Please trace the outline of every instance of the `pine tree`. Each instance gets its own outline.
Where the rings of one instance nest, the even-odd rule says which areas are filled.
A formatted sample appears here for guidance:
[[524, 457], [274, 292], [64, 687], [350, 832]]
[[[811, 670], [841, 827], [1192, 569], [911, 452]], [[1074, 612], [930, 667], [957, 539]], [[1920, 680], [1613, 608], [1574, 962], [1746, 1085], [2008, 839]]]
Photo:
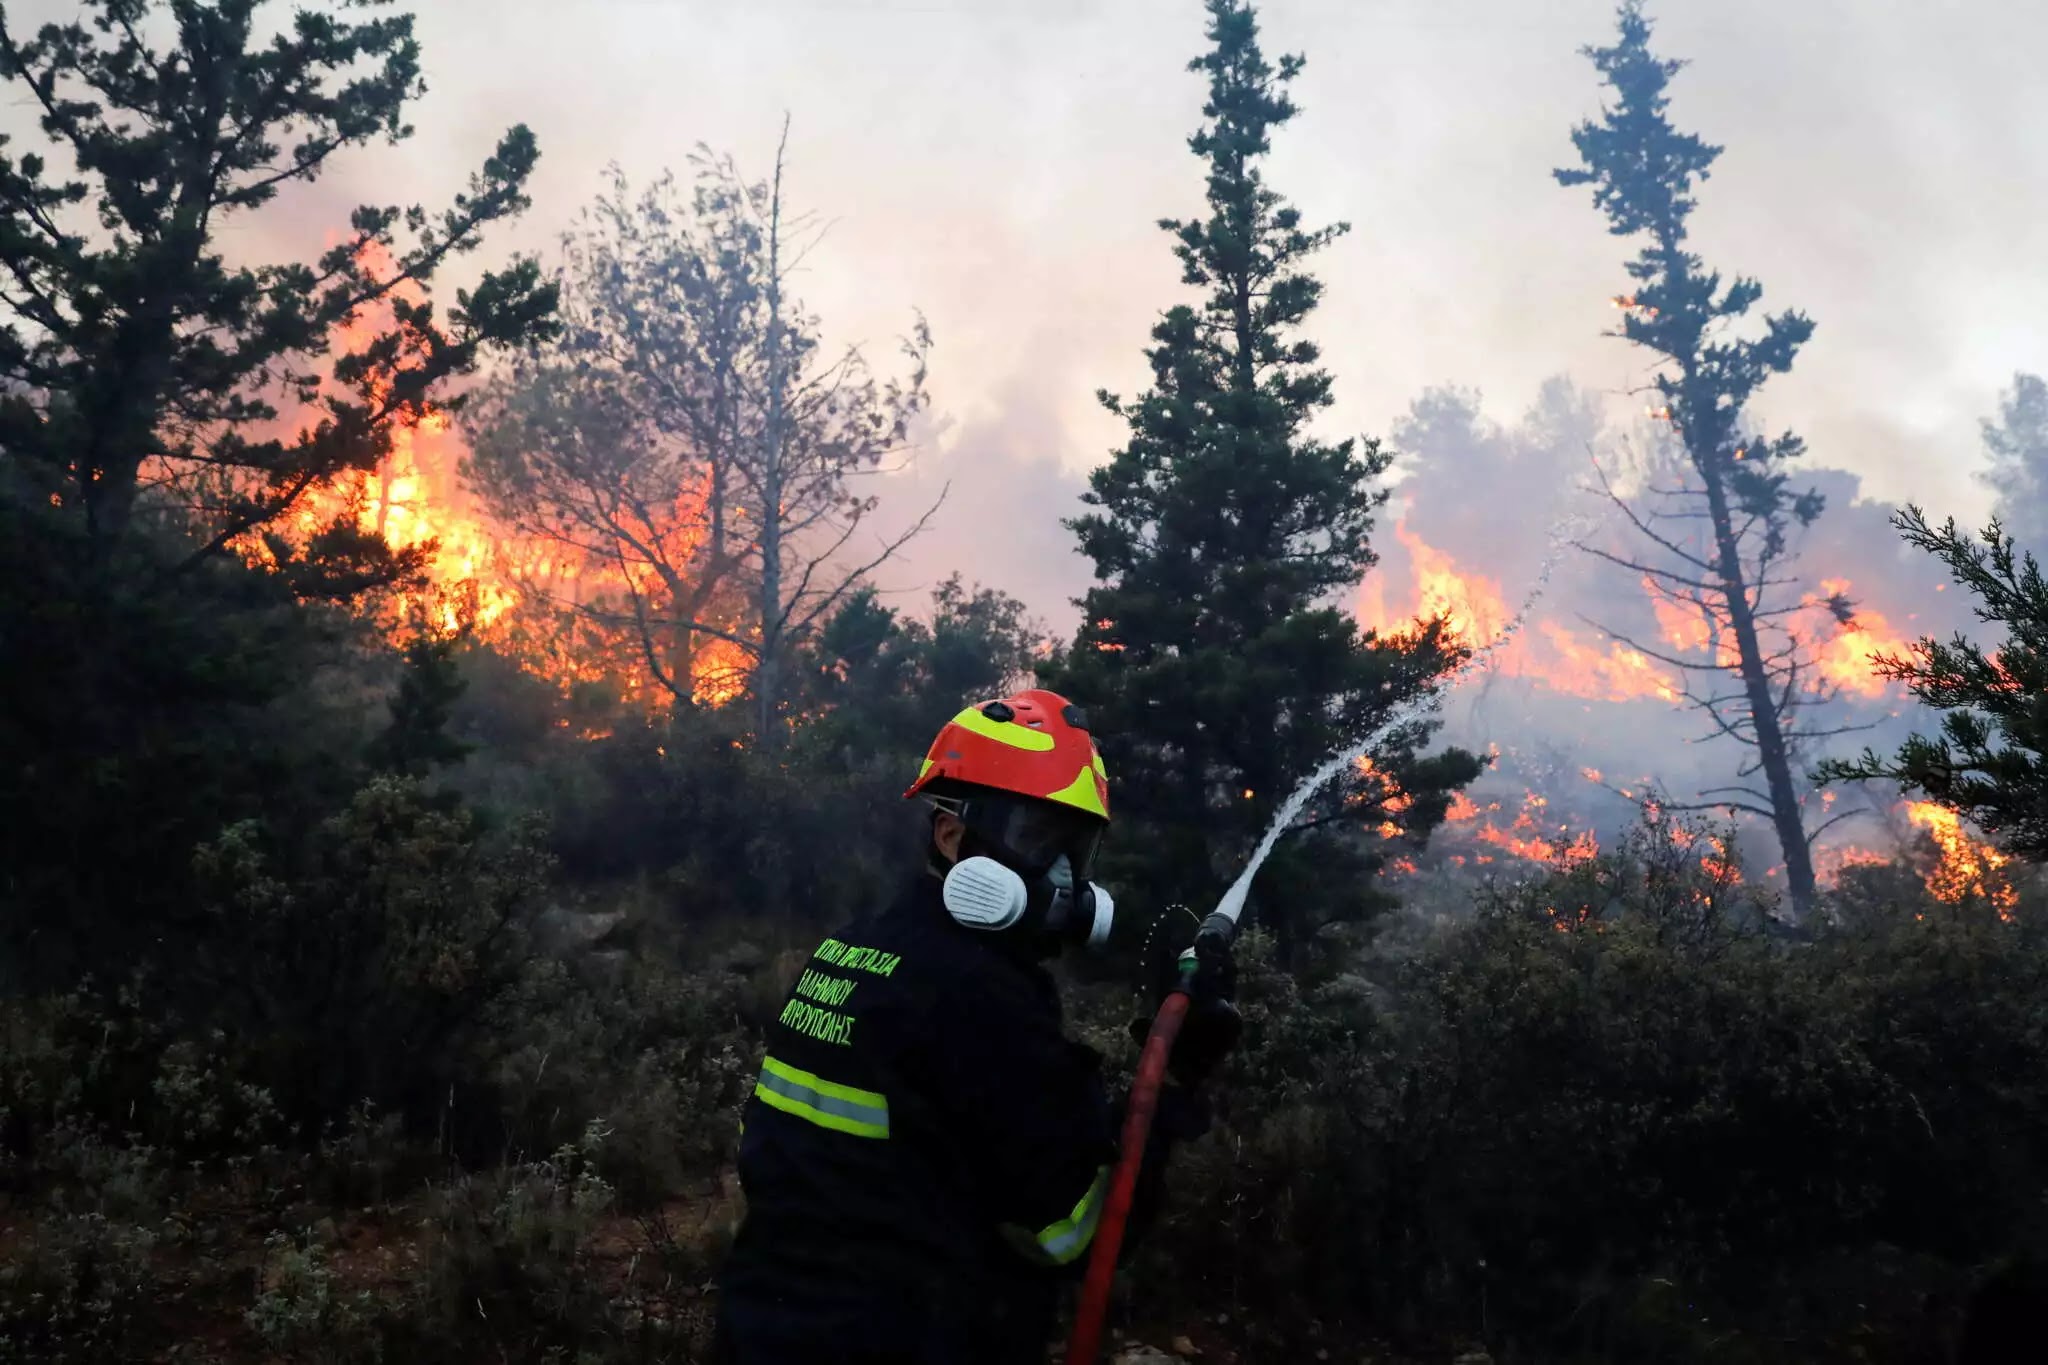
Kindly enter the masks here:
[[[1090, 512], [1069, 522], [1099, 581], [1082, 600], [1085, 624], [1048, 679], [1087, 707], [1110, 764], [1125, 885], [1160, 900], [1212, 900], [1293, 785], [1325, 758], [1423, 692], [1462, 656], [1434, 622], [1394, 639], [1364, 634], [1334, 602], [1375, 563], [1367, 537], [1386, 494], [1372, 487], [1391, 459], [1373, 440], [1325, 442], [1308, 429], [1331, 400], [1331, 379], [1298, 329], [1319, 301], [1322, 286], [1302, 267], [1346, 227], [1307, 229], [1259, 169], [1272, 133], [1297, 112], [1285, 89], [1303, 66], [1297, 55], [1271, 66], [1260, 51], [1254, 12], [1243, 0], [1208, 0], [1210, 50], [1189, 65], [1208, 79], [1207, 121], [1188, 144], [1207, 165], [1207, 211], [1199, 218], [1163, 221], [1188, 284], [1207, 291], [1198, 304], [1174, 306], [1152, 330], [1153, 388], [1132, 402], [1100, 397], [1129, 426], [1129, 442], [1091, 476]], [[1256, 913], [1285, 937], [1364, 911], [1370, 898], [1335, 870], [1362, 847], [1361, 824], [1397, 815], [1409, 830], [1426, 831], [1480, 764], [1465, 753], [1418, 757], [1434, 726], [1417, 720], [1388, 739], [1372, 771], [1353, 774], [1310, 811], [1260, 885], [1273, 894]], [[1312, 888], [1298, 872], [1310, 857], [1319, 864]]]
[[[1667, 114], [1669, 80], [1684, 64], [1658, 58], [1650, 49], [1651, 25], [1637, 0], [1621, 8], [1615, 45], [1585, 50], [1615, 97], [1598, 121], [1583, 122], [1571, 134], [1583, 165], [1554, 172], [1564, 186], [1589, 185], [1615, 236], [1648, 238], [1627, 268], [1635, 289], [1614, 301], [1623, 309], [1623, 337], [1657, 357], [1652, 417], [1668, 423], [1682, 451], [1676, 485], [1653, 479], [1640, 507], [1607, 490], [1648, 548], [1641, 557], [1587, 547], [1650, 583], [1657, 594], [1703, 621], [1707, 644], [1691, 656], [1617, 634], [1626, 644], [1687, 672], [1686, 698], [1709, 718], [1714, 733], [1754, 748], [1734, 786], [1704, 793], [1700, 807], [1751, 813], [1770, 821], [1781, 846], [1792, 904], [1802, 914], [1814, 903], [1815, 880], [1800, 790], [1794, 779], [1799, 745], [1836, 732], [1805, 725], [1802, 716], [1834, 695], [1817, 675], [1797, 615], [1809, 609], [1790, 571], [1795, 530], [1811, 524], [1824, 508], [1819, 493], [1792, 491], [1787, 470], [1805, 447], [1795, 434], [1762, 439], [1745, 428], [1744, 407], [1771, 375], [1788, 371], [1814, 324], [1796, 311], [1764, 317], [1761, 335], [1749, 340], [1732, 333], [1763, 293], [1757, 281], [1739, 277], [1726, 284], [1685, 246], [1696, 187], [1723, 150], [1672, 126]], [[1824, 604], [1843, 625], [1853, 618], [1853, 605], [1836, 595]]]
[[[13, 99], [39, 114], [40, 147], [0, 156], [0, 255], [8, 264], [0, 311], [0, 477], [79, 537], [95, 564], [134, 549], [140, 513], [154, 508], [187, 538], [176, 566], [185, 574], [293, 511], [308, 492], [351, 470], [372, 470], [390, 450], [393, 427], [421, 418], [449, 379], [471, 370], [485, 348], [516, 344], [548, 331], [554, 296], [530, 260], [489, 275], [438, 316], [425, 291], [442, 266], [478, 245], [488, 225], [523, 211], [537, 144], [525, 126], [513, 127], [446, 211], [368, 205], [354, 210], [343, 238], [314, 261], [250, 267], [229, 262], [221, 241], [293, 184], [312, 183], [346, 150], [411, 135], [405, 107], [424, 90], [410, 14], [375, 14], [388, 0], [308, 6], [268, 38], [259, 0], [87, 0], [75, 19], [21, 38], [0, 11], [0, 72]], [[303, 596], [345, 596], [410, 572], [419, 556], [394, 555], [343, 513], [299, 551], [273, 546]], [[386, 308], [393, 325], [348, 339], [344, 331]]]
[[1907, 656], [1878, 659], [1881, 675], [1904, 683], [1920, 700], [1944, 713], [1937, 737], [1911, 736], [1890, 759], [1867, 749], [1857, 761], [1822, 764], [1822, 780], [1888, 780], [1918, 791], [1929, 799], [1974, 821], [2016, 855], [2048, 862], [2048, 582], [2034, 556], [2023, 553], [1995, 520], [1973, 542], [1952, 519], [1936, 529], [1916, 506], [1895, 514], [1894, 523], [1909, 542], [1943, 560], [1955, 581], [1976, 596], [1976, 616], [2010, 632], [1990, 653], [1960, 633], [1947, 643], [1923, 637]]

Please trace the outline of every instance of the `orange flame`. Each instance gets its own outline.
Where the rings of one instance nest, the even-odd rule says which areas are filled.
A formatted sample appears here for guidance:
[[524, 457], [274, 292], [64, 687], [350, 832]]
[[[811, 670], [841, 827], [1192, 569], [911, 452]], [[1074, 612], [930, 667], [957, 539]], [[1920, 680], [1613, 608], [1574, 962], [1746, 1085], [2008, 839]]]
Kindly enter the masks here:
[[[1560, 693], [1592, 700], [1623, 701], [1645, 698], [1677, 703], [1682, 695], [1676, 680], [1646, 655], [1619, 642], [1589, 643], [1555, 621], [1542, 621], [1535, 633], [1521, 632], [1495, 655], [1494, 666], [1503, 676], [1522, 676]], [[1388, 611], [1382, 582], [1370, 578], [1359, 594], [1357, 610], [1362, 623], [1383, 633], [1405, 630], [1413, 620], [1442, 616], [1451, 637], [1468, 647], [1481, 647], [1498, 638], [1513, 618], [1497, 579], [1461, 568], [1453, 557], [1428, 543], [1398, 520], [1394, 535], [1407, 552], [1414, 583], [1414, 601], [1405, 612]]]
[[1804, 604], [1825, 617], [1829, 632], [1817, 647], [1817, 663], [1821, 675], [1844, 690], [1868, 698], [1882, 697], [1890, 684], [1876, 672], [1874, 661], [1878, 655], [1902, 656], [1910, 652], [1910, 642], [1897, 633], [1882, 613], [1860, 606], [1849, 624], [1837, 624], [1827, 612], [1825, 597], [1848, 595], [1850, 584], [1847, 579], [1827, 579], [1822, 582], [1822, 597], [1808, 595]]
[[[628, 648], [568, 648], [554, 623], [520, 622], [521, 607], [539, 607], [550, 597], [586, 602], [633, 587], [647, 571], [592, 559], [563, 545], [527, 540], [495, 519], [459, 477], [464, 447], [445, 412], [431, 411], [415, 425], [394, 427], [390, 456], [373, 472], [352, 471], [306, 494], [282, 528], [288, 537], [302, 540], [339, 519], [351, 520], [397, 549], [425, 551], [425, 591], [397, 594], [384, 614], [391, 625], [417, 618], [450, 635], [466, 623], [484, 640], [511, 655], [530, 671], [562, 686], [613, 675], [626, 699], [652, 703], [661, 695], [649, 666]], [[736, 641], [700, 636], [689, 665], [692, 700], [714, 706], [734, 699], [746, 690], [753, 660]], [[389, 308], [365, 310], [337, 336], [337, 354], [362, 346], [389, 320]], [[702, 528], [688, 512], [677, 518], [677, 544], [665, 547], [673, 562], [685, 563]], [[393, 293], [415, 303], [422, 297], [417, 286], [403, 285]], [[242, 553], [262, 557], [261, 541], [252, 536]], [[389, 260], [369, 261], [379, 275], [390, 272]], [[685, 500], [702, 500], [702, 491], [691, 491]]]
[[1412, 615], [1420, 618], [1443, 617], [1449, 634], [1468, 647], [1480, 647], [1501, 633], [1511, 618], [1497, 581], [1481, 575], [1461, 573], [1450, 555], [1431, 547], [1401, 521], [1395, 524], [1396, 539], [1407, 549], [1418, 584], [1418, 600]]
[[1927, 877], [1928, 891], [1939, 901], [1955, 905], [1973, 896], [1987, 899], [1997, 910], [2001, 919], [2010, 921], [2018, 902], [2018, 893], [2005, 870], [2013, 859], [1965, 830], [1958, 814], [1932, 802], [1908, 802], [1904, 812], [1911, 823], [1929, 833], [1939, 850], [1940, 860]]

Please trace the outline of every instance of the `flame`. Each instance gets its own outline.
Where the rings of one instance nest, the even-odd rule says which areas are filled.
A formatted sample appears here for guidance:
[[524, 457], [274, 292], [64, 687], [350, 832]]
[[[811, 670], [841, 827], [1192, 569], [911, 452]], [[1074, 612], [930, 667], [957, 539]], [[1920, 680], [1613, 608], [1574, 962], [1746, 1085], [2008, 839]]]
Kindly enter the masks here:
[[1859, 606], [1852, 620], [1844, 625], [1835, 622], [1825, 603], [1829, 597], [1848, 597], [1850, 584], [1848, 579], [1823, 579], [1821, 596], [1808, 595], [1803, 601], [1807, 607], [1823, 615], [1830, 630], [1816, 647], [1819, 674], [1840, 688], [1866, 698], [1882, 697], [1890, 684], [1876, 672], [1874, 661], [1878, 655], [1902, 656], [1910, 652], [1910, 642], [1896, 632], [1881, 612]]
[[1905, 816], [1914, 825], [1929, 832], [1939, 851], [1939, 861], [1927, 876], [1928, 891], [1939, 901], [1955, 905], [1973, 896], [1987, 899], [1997, 910], [2001, 920], [2010, 921], [2019, 896], [2005, 869], [2013, 859], [1965, 830], [1958, 814], [1932, 802], [1909, 802], [1905, 804]]
[[1730, 854], [1725, 841], [1721, 837], [1709, 835], [1704, 838], [1711, 851], [1701, 855], [1699, 860], [1702, 869], [1718, 882], [1728, 885], [1739, 885], [1742, 880], [1740, 869]]
[[[1524, 677], [1560, 693], [1592, 700], [1617, 701], [1653, 699], [1675, 704], [1683, 698], [1677, 680], [1653, 660], [1616, 640], [1589, 644], [1565, 626], [1548, 620], [1540, 622], [1536, 633], [1520, 632], [1497, 653], [1492, 666], [1502, 675]], [[1513, 619], [1497, 579], [1462, 568], [1451, 555], [1430, 545], [1401, 519], [1395, 523], [1395, 536], [1406, 551], [1414, 584], [1414, 601], [1404, 612], [1387, 609], [1383, 581], [1373, 577], [1361, 589], [1356, 606], [1361, 623], [1382, 633], [1402, 631], [1415, 620], [1442, 617], [1449, 635], [1468, 647], [1481, 647], [1498, 638]]]
[[1618, 641], [1608, 640], [1605, 652], [1580, 642], [1572, 632], [1548, 620], [1540, 624], [1540, 633], [1556, 657], [1542, 666], [1537, 675], [1554, 690], [1594, 700], [1621, 701], [1651, 698], [1675, 704], [1683, 697], [1677, 680], [1649, 657]]
[[[598, 561], [566, 546], [529, 540], [495, 519], [459, 476], [466, 449], [445, 412], [430, 409], [417, 423], [393, 428], [391, 452], [374, 472], [351, 471], [307, 493], [280, 529], [301, 544], [322, 527], [344, 519], [380, 536], [395, 549], [423, 551], [425, 587], [394, 595], [379, 613], [387, 627], [418, 619], [449, 635], [466, 625], [482, 639], [561, 687], [611, 676], [625, 699], [651, 705], [664, 696], [645, 657], [619, 641], [574, 640], [544, 608], [553, 599], [589, 603], [649, 583], [653, 572], [648, 565]], [[692, 700], [712, 706], [732, 701], [747, 689], [753, 657], [738, 641], [699, 635], [689, 642], [689, 681]], [[662, 547], [672, 563], [688, 563], [702, 523], [690, 510], [704, 501], [705, 489], [687, 490], [680, 501], [673, 543]], [[335, 339], [338, 355], [365, 345], [389, 322], [390, 308], [364, 309]], [[391, 263], [379, 248], [368, 248], [368, 263], [379, 276], [389, 275]], [[252, 536], [238, 549], [255, 559], [265, 557], [260, 538]], [[424, 295], [408, 282], [393, 294], [416, 304]]]
[[[457, 472], [462, 449], [445, 412], [429, 412], [417, 425], [397, 427], [392, 434], [392, 451], [375, 472], [354, 471], [303, 498], [290, 515], [294, 530], [306, 537], [350, 512], [360, 528], [377, 533], [395, 550], [424, 550], [426, 589], [397, 595], [391, 607], [400, 621], [422, 615], [443, 633], [455, 633], [466, 613], [475, 627], [486, 631], [519, 602], [519, 594], [497, 570], [499, 536], [472, 494], [462, 487]], [[462, 604], [473, 596], [473, 608]]]
[[1893, 861], [1891, 856], [1881, 851], [1850, 844], [1843, 844], [1829, 847], [1816, 848], [1813, 855], [1816, 878], [1821, 886], [1834, 887], [1850, 868], [1887, 865]]
[[[1470, 839], [1527, 861], [1576, 867], [1594, 859], [1600, 853], [1597, 838], [1590, 830], [1573, 834], [1567, 823], [1553, 823], [1547, 813], [1549, 799], [1531, 790], [1524, 795], [1521, 808], [1505, 828], [1493, 818], [1502, 812], [1501, 802], [1492, 802], [1482, 807], [1460, 794], [1447, 810], [1447, 822], [1473, 823]], [[1474, 861], [1484, 864], [1496, 861], [1495, 855], [1477, 855]], [[1452, 859], [1462, 866], [1462, 857]]]
[[1411, 615], [1422, 618], [1443, 617], [1448, 633], [1467, 647], [1478, 648], [1502, 633], [1511, 618], [1497, 581], [1482, 575], [1461, 573], [1451, 556], [1433, 547], [1409, 530], [1404, 520], [1396, 522], [1396, 538], [1408, 550], [1412, 570], [1418, 581], [1418, 600]]

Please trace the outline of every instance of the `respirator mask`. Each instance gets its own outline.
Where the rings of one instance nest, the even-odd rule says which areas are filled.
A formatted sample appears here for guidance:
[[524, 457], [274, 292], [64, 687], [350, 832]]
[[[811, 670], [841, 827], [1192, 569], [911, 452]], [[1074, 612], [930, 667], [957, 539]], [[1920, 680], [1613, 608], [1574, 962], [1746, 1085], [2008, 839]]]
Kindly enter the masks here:
[[978, 795], [961, 798], [935, 798], [934, 805], [960, 818], [967, 828], [956, 861], [946, 872], [941, 896], [948, 912], [959, 924], [981, 931], [1014, 934], [1049, 952], [1071, 943], [1096, 950], [1108, 940], [1115, 908], [1111, 894], [1088, 879], [1104, 823], [1049, 803]]

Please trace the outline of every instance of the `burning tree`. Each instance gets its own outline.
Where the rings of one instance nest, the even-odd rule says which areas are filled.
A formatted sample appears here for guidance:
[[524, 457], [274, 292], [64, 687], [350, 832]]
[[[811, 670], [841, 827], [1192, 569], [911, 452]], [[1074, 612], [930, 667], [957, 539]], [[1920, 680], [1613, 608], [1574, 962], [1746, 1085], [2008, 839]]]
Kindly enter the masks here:
[[[784, 148], [779, 146], [770, 182], [748, 182], [729, 159], [698, 154], [694, 187], [686, 198], [667, 176], [636, 195], [620, 174], [564, 245], [565, 346], [509, 368], [472, 414], [470, 477], [516, 529], [560, 547], [581, 567], [550, 595], [570, 616], [627, 640], [655, 682], [678, 700], [723, 700], [751, 685], [759, 736], [772, 746], [782, 729], [787, 655], [874, 569], [923, 527], [924, 520], [848, 555], [877, 505], [854, 485], [902, 450], [922, 405], [929, 339], [921, 320], [904, 348], [910, 367], [902, 379], [878, 380], [858, 348], [826, 352], [817, 319], [788, 295], [790, 277], [819, 235], [808, 217], [789, 215], [783, 195]], [[723, 662], [707, 671], [706, 651]]]
[[1683, 63], [1658, 59], [1649, 48], [1651, 25], [1636, 0], [1621, 7], [1616, 44], [1586, 51], [1616, 98], [1597, 121], [1584, 122], [1571, 134], [1583, 165], [1554, 172], [1564, 186], [1590, 184], [1615, 236], [1648, 238], [1627, 268], [1635, 289], [1614, 301], [1624, 314], [1620, 335], [1658, 357], [1650, 417], [1669, 426], [1679, 457], [1649, 474], [1644, 491], [1631, 501], [1601, 472], [1602, 487], [1649, 550], [1643, 557], [1589, 545], [1584, 548], [1647, 581], [1680, 652], [1615, 634], [1618, 640], [1687, 674], [1685, 699], [1709, 717], [1713, 732], [1754, 748], [1733, 786], [1707, 791], [1701, 807], [1753, 813], [1771, 822], [1781, 846], [1792, 906], [1803, 914], [1816, 897], [1811, 843], [1821, 830], [1807, 831], [1794, 764], [1801, 744], [1834, 732], [1807, 723], [1808, 713], [1832, 699], [1834, 689], [1815, 665], [1808, 622], [1817, 614], [1847, 626], [1854, 609], [1840, 592], [1794, 595], [1792, 533], [1813, 523], [1824, 507], [1819, 493], [1792, 491], [1787, 468], [1805, 449], [1796, 434], [1759, 438], [1744, 423], [1744, 407], [1771, 375], [1787, 371], [1814, 325], [1798, 311], [1764, 317], [1761, 335], [1734, 334], [1763, 292], [1757, 281], [1739, 277], [1726, 284], [1685, 246], [1695, 183], [1706, 178], [1721, 149], [1671, 126], [1665, 87]]
[[[1211, 50], [1190, 65], [1208, 78], [1207, 120], [1189, 144], [1207, 166], [1207, 213], [1192, 220], [1166, 220], [1186, 282], [1209, 290], [1199, 304], [1174, 306], [1152, 330], [1153, 389], [1130, 403], [1104, 393], [1101, 401], [1129, 425], [1130, 441], [1091, 476], [1090, 513], [1068, 522], [1097, 569], [1077, 640], [1052, 672], [1055, 684], [1088, 706], [1115, 773], [1131, 879], [1163, 900], [1212, 896], [1295, 784], [1347, 741], [1356, 740], [1427, 689], [1463, 656], [1436, 621], [1395, 637], [1365, 633], [1329, 599], [1353, 588], [1375, 561], [1367, 537], [1385, 493], [1370, 486], [1390, 461], [1375, 441], [1319, 441], [1306, 428], [1332, 397], [1314, 345], [1297, 334], [1322, 291], [1302, 262], [1345, 229], [1307, 230], [1259, 171], [1272, 132], [1297, 112], [1284, 90], [1303, 64], [1292, 55], [1271, 66], [1259, 50], [1254, 12], [1241, 0], [1209, 0]], [[1453, 792], [1480, 769], [1471, 754], [1419, 755], [1435, 725], [1420, 720], [1397, 729], [1371, 763], [1340, 779], [1293, 832], [1298, 837], [1398, 819], [1398, 829], [1422, 832], [1440, 820]], [[1321, 837], [1313, 870], [1302, 857], [1277, 857], [1262, 877], [1268, 922], [1290, 938], [1364, 909], [1357, 882], [1337, 870], [1349, 843]]]
[[[284, 190], [315, 181], [348, 151], [408, 137], [407, 107], [423, 88], [411, 17], [376, 3], [306, 3], [289, 16], [266, 14], [256, 0], [93, 0], [29, 37], [0, 11], [0, 75], [37, 120], [0, 150], [0, 728], [0, 934], [14, 979], [108, 973], [174, 939], [212, 932], [191, 893], [192, 849], [236, 819], [313, 823], [348, 799], [363, 735], [345, 714], [315, 705], [307, 679], [335, 677], [343, 614], [305, 604], [339, 602], [413, 576], [428, 548], [394, 552], [335, 488], [368, 474], [486, 350], [546, 332], [554, 296], [530, 261], [485, 276], [444, 314], [426, 290], [494, 224], [523, 210], [537, 146], [525, 127], [513, 127], [448, 209], [361, 206], [317, 260], [258, 264], [235, 255]], [[388, 758], [403, 767], [424, 751], [410, 743]]]
[[[423, 292], [448, 259], [477, 246], [487, 225], [521, 211], [537, 148], [529, 130], [515, 126], [446, 212], [366, 206], [353, 212], [348, 233], [313, 264], [237, 265], [223, 257], [218, 236], [294, 182], [313, 182], [345, 149], [410, 135], [403, 109], [424, 89], [409, 14], [353, 20], [312, 8], [267, 43], [257, 35], [258, 0], [164, 6], [145, 0], [89, 0], [90, 21], [48, 25], [26, 41], [0, 21], [0, 70], [37, 109], [46, 148], [0, 159], [0, 388], [0, 444], [11, 476], [82, 536], [91, 559], [104, 563], [125, 547], [143, 510], [189, 537], [178, 568], [186, 571], [278, 521], [309, 492], [350, 471], [371, 471], [389, 450], [394, 428], [423, 418], [443, 381], [471, 370], [486, 347], [517, 342], [546, 330], [554, 295], [527, 260], [487, 276], [442, 320]], [[345, 595], [404, 576], [415, 560], [392, 553], [344, 511], [293, 553], [285, 566], [301, 595]], [[338, 335], [368, 307], [389, 303], [393, 324], [326, 363]], [[289, 431], [280, 421], [279, 403], [318, 411], [318, 420]], [[163, 47], [144, 36], [162, 16], [176, 37]]]
[[2002, 530], [2014, 538], [2022, 548], [2048, 552], [2048, 384], [2037, 376], [2019, 372], [2008, 391], [2001, 395], [1999, 419], [1982, 421], [1982, 436], [1992, 464], [1981, 477], [1997, 494], [1996, 513]]
[[1974, 593], [1978, 618], [2008, 629], [2009, 637], [1989, 653], [1960, 633], [1947, 643], [1924, 637], [1913, 645], [1910, 656], [1882, 656], [1877, 664], [1884, 675], [1905, 683], [1920, 700], [1944, 713], [1940, 735], [1910, 737], [1890, 759], [1867, 749], [1855, 762], [1825, 762], [1819, 774], [1826, 780], [1888, 780], [1921, 792], [1948, 812], [1968, 817], [2020, 857], [2048, 861], [2048, 585], [2034, 556], [2023, 554], [1995, 520], [1973, 542], [1951, 519], [1936, 529], [1917, 506], [1896, 513], [1894, 523], [1910, 543], [1942, 559], [1956, 582]]

